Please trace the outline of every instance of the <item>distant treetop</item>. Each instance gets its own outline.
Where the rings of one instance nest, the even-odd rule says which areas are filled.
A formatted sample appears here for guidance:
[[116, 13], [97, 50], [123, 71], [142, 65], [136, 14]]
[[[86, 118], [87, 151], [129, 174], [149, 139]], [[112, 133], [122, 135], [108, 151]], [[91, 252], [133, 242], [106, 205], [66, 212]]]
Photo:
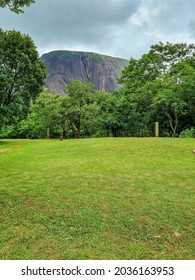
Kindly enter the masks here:
[[20, 9], [26, 6], [30, 6], [33, 3], [35, 3], [35, 0], [0, 0], [0, 7], [5, 8], [3, 7], [8, 7], [11, 11], [17, 13], [17, 14], [22, 13], [24, 12], [22, 11], [24, 10]]

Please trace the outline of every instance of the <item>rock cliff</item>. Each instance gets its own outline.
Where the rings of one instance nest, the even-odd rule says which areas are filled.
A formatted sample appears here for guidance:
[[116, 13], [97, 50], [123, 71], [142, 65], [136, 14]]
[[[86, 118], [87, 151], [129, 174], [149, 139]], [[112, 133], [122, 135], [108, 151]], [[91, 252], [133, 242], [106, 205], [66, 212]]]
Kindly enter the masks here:
[[53, 51], [42, 55], [41, 59], [44, 61], [48, 70], [48, 75], [45, 82], [45, 86], [50, 90], [48, 91], [54, 94], [61, 93], [63, 96], [64, 92], [64, 88], [73, 80], [80, 80], [84, 82], [87, 80], [89, 80], [94, 84], [96, 89], [102, 91], [111, 91], [119, 87], [116, 81], [116, 78], [120, 77], [122, 69], [128, 64], [128, 60], [98, 54], [94, 53], [85, 52], [63, 51]]

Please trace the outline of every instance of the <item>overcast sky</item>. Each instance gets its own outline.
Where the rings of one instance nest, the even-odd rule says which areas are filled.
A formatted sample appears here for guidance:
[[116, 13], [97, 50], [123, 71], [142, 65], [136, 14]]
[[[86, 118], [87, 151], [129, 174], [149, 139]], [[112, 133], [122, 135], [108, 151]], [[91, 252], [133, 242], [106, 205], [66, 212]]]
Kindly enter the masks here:
[[38, 50], [40, 54], [54, 50], [58, 50], [63, 49], [91, 51], [100, 53], [129, 59], [131, 57], [138, 58], [144, 53], [148, 52], [150, 45], [157, 43], [160, 41], [165, 42], [169, 41], [174, 43], [178, 42], [195, 43], [195, 0], [54, 0], [36, 0], [36, 4], [31, 6], [25, 10], [25, 14], [18, 15], [11, 12], [6, 8], [0, 8], [0, 28], [5, 30], [10, 29], [20, 30], [23, 34], [29, 34], [37, 46]]

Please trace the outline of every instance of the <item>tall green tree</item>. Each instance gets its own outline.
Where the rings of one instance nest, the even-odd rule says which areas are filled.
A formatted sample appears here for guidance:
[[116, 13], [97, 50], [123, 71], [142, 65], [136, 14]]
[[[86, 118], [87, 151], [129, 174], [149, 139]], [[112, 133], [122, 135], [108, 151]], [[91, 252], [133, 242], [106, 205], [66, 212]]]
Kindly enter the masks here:
[[168, 42], [164, 44], [160, 42], [159, 44], [152, 45], [149, 52], [145, 54], [138, 60], [131, 58], [128, 66], [124, 68], [122, 72], [122, 76], [118, 80], [118, 82], [124, 85], [128, 93], [133, 93], [140, 87], [144, 86], [148, 82], [154, 81], [155, 79], [163, 74], [169, 73], [173, 66], [183, 61], [190, 60], [194, 60], [195, 54], [195, 44], [190, 44], [188, 45], [184, 43], [177, 44], [173, 44]]
[[14, 119], [21, 119], [25, 118], [28, 112], [31, 102], [33, 102], [41, 91], [44, 84], [44, 80], [47, 74], [46, 68], [44, 64], [39, 57], [36, 47], [33, 42], [31, 38], [27, 35], [23, 35], [18, 31], [4, 31], [0, 30], [0, 107], [1, 123], [4, 119], [14, 121]]
[[191, 112], [194, 116], [195, 110], [195, 57], [194, 55], [194, 59], [184, 61], [177, 64], [173, 67], [172, 68], [172, 75], [175, 75], [177, 78], [177, 84], [179, 84], [179, 89], [182, 95], [182, 97], [188, 105], [189, 112]]
[[194, 68], [195, 62], [195, 45], [193, 44], [188, 45], [184, 43], [178, 44], [164, 43], [158, 43], [160, 44], [153, 45], [148, 53], [143, 55], [139, 60], [131, 59], [128, 66], [124, 69], [121, 77], [118, 82], [124, 84], [124, 90], [135, 110], [138, 114], [138, 118], [140, 122], [140, 127], [147, 127], [148, 131], [151, 131], [150, 124], [151, 122], [154, 126], [154, 122], [160, 119], [162, 127], [168, 131], [173, 136], [178, 136], [182, 130], [188, 127], [190, 128], [194, 126], [194, 121], [193, 112], [194, 108], [195, 88]]
[[33, 3], [35, 3], [35, 0], [0, 0], [0, 7], [5, 8], [3, 7], [8, 7], [11, 11], [20, 14], [18, 13], [23, 13], [22, 7], [23, 9], [26, 5], [27, 7], [29, 6]]
[[92, 103], [93, 102], [94, 94], [95, 90], [94, 87], [90, 81], [88, 81], [84, 83], [78, 80], [73, 80], [65, 89], [66, 96], [64, 102], [64, 107], [67, 112], [67, 117], [69, 120], [69, 125], [75, 136], [75, 138], [80, 138], [81, 132], [81, 127], [83, 120], [84, 116], [86, 113], [86, 106]]
[[20, 126], [22, 130], [26, 131], [25, 130], [29, 133], [35, 135], [33, 136], [37, 137], [46, 138], [44, 137], [50, 138], [50, 136], [59, 136], [60, 132], [62, 132], [62, 114], [61, 116], [62, 108], [62, 97], [59, 95], [53, 95], [47, 92], [46, 88], [39, 96], [31, 107], [30, 113], [28, 116], [27, 120], [23, 121]]
[[100, 133], [98, 123], [98, 117], [100, 112], [100, 108], [96, 101], [94, 100], [92, 103], [84, 105], [82, 109], [82, 115], [81, 130], [81, 134], [85, 137], [91, 137], [91, 136], [95, 137], [96, 136], [100, 136]]
[[185, 116], [188, 112], [188, 108], [187, 103], [183, 100], [181, 92], [177, 83], [177, 80], [173, 78], [175, 77], [164, 76], [157, 80], [152, 84], [153, 89], [155, 89], [156, 93], [157, 94], [154, 94], [152, 106], [153, 105], [157, 111], [162, 112], [165, 116], [169, 123], [172, 136], [173, 137], [177, 137], [185, 127], [182, 127], [180, 122]]
[[112, 136], [116, 137], [121, 136], [124, 132], [124, 121], [123, 117], [125, 113], [125, 108], [121, 93], [118, 91], [114, 91], [111, 93], [103, 93], [99, 105], [100, 108], [99, 113], [97, 117], [99, 129], [101, 132], [103, 136]]

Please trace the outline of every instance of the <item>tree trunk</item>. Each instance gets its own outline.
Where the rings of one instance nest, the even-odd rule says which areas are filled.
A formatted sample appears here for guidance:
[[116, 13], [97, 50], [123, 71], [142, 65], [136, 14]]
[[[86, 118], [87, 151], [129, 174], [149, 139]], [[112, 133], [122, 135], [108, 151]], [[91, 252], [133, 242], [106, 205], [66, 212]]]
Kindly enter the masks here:
[[143, 137], [144, 135], [144, 126], [141, 126], [139, 134], [140, 137]]
[[77, 130], [75, 132], [75, 138], [78, 139], [80, 138], [80, 124], [77, 128]]
[[76, 132], [75, 137], [77, 139], [81, 138], [80, 137], [80, 129]]
[[47, 139], [51, 138], [50, 137], [50, 128], [47, 128]]
[[179, 117], [175, 116], [175, 119], [171, 117], [171, 115], [169, 113], [165, 112], [165, 113], [168, 118], [172, 133], [172, 137], [177, 137], [177, 132], [178, 122], [178, 118]]

